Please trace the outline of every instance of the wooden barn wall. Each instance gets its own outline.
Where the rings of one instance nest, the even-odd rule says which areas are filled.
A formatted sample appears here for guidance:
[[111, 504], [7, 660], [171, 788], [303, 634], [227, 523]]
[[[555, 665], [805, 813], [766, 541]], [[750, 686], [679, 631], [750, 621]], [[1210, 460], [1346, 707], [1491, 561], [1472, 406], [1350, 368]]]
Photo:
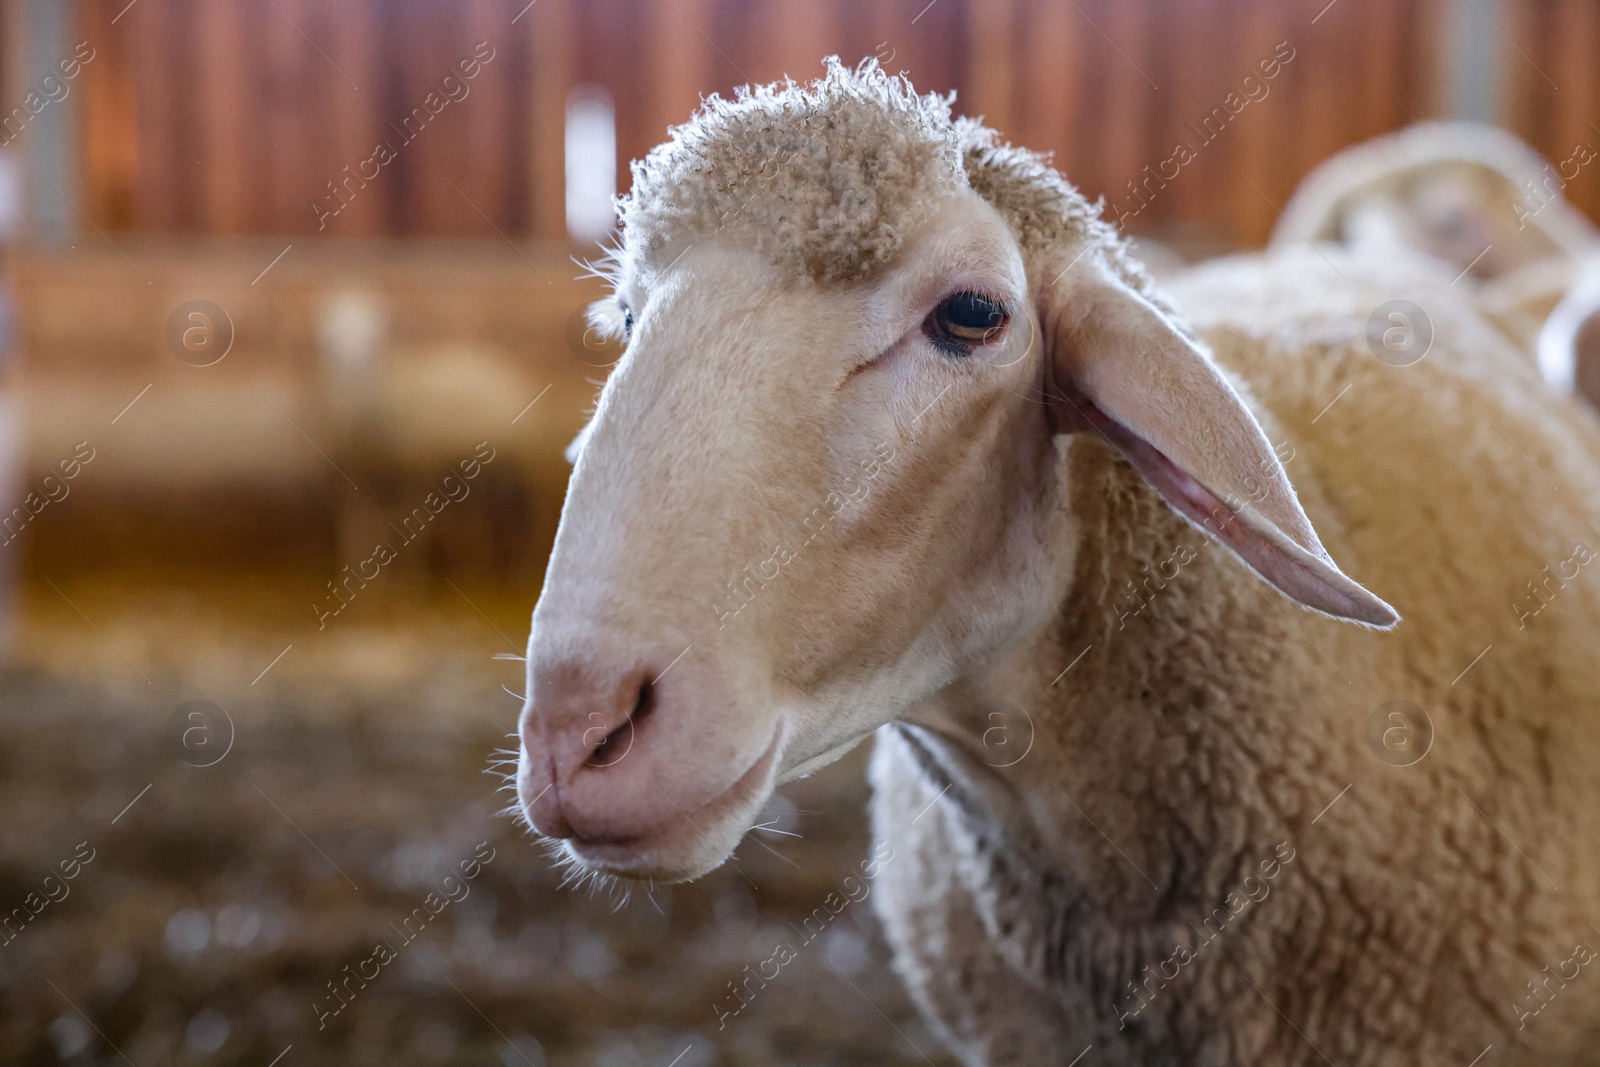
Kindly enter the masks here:
[[[106, 230], [217, 234], [317, 234], [316, 201], [381, 140], [397, 141], [393, 126], [484, 40], [495, 50], [463, 101], [450, 104], [324, 227], [333, 236], [564, 237], [562, 119], [565, 94], [576, 84], [604, 85], [617, 103], [619, 188], [627, 188], [626, 166], [690, 113], [700, 93], [783, 76], [812, 77], [827, 52], [852, 60], [875, 55], [925, 89], [956, 89], [958, 111], [982, 114], [1014, 141], [1055, 152], [1058, 164], [1090, 195], [1103, 195], [1137, 233], [1179, 231], [1224, 245], [1264, 241], [1295, 183], [1318, 161], [1346, 145], [1433, 114], [1439, 0], [844, 0], [536, 0], [193, 0], [141, 0], [111, 25], [127, 0], [79, 0], [85, 35], [101, 51], [86, 69], [84, 181], [89, 215]], [[1507, 31], [1561, 86], [1560, 92], [1516, 76], [1516, 126], [1552, 155], [1596, 114], [1596, 6], [1592, 0], [1510, 0], [1517, 11]], [[1593, 211], [1593, 186], [1580, 199]]]
[[1511, 0], [1509, 17], [1502, 26], [1508, 38], [1517, 45], [1506, 58], [1509, 85], [1507, 122], [1549, 160], [1565, 195], [1593, 218], [1600, 218], [1600, 4], [1592, 0]]
[[[507, 0], [146, 0], [81, 0], [81, 33], [98, 51], [85, 70], [84, 163], [89, 212], [106, 229], [205, 234], [320, 233], [335, 236], [472, 236], [529, 232], [529, 62], [533, 47], [526, 19], [511, 25], [521, 5]], [[380, 141], [393, 147], [394, 157], [362, 188], [360, 172]], [[488, 42], [475, 78], [445, 86], [461, 61], [475, 62], [478, 42]], [[427, 114], [429, 93], [446, 102], [436, 115]], [[343, 200], [330, 193], [329, 182], [344, 185]], [[404, 122], [419, 107], [428, 121]], [[338, 213], [319, 215], [317, 203]]]

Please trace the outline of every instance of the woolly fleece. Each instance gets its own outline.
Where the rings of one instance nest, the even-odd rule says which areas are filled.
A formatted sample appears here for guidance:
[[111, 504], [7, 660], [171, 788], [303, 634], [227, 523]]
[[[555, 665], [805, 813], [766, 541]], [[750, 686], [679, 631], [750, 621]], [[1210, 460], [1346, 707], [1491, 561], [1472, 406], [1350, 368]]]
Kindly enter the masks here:
[[[1549, 1007], [1529, 990], [1595, 934], [1600, 872], [1590, 843], [1600, 834], [1600, 599], [1592, 570], [1569, 574], [1600, 536], [1600, 429], [1572, 403], [1550, 395], [1528, 364], [1444, 278], [1301, 247], [1209, 266], [1177, 284], [1178, 303], [1244, 391], [1330, 551], [1360, 580], [1391, 595], [1407, 622], [1386, 635], [1289, 608], [1185, 523], [1100, 439], [1077, 434], [1059, 443], [1060, 477], [1078, 538], [1072, 593], [1042, 632], [1026, 634], [985, 670], [956, 680], [880, 734], [872, 765], [874, 836], [893, 845], [873, 892], [899, 971], [936, 1029], [966, 1064], [1074, 1063], [1088, 1053], [1098, 1065], [1470, 1063], [1485, 1052], [1552, 1067], [1599, 1063], [1600, 980], [1586, 969]], [[710, 237], [754, 249], [801, 280], [854, 286], [891, 268], [927, 197], [974, 188], [1004, 215], [1036, 270], [1094, 249], [1144, 291], [1150, 286], [1098, 212], [1037, 154], [1001, 145], [996, 135], [870, 65], [849, 72], [835, 62], [813, 87], [783, 84], [715, 100], [635, 169], [635, 190], [622, 204], [624, 270], [652, 271]], [[1368, 317], [1398, 294], [1425, 306], [1437, 329], [1429, 356], [1410, 368], [1379, 362], [1367, 342]], [[1427, 755], [1404, 767], [1370, 733], [1395, 700], [1426, 710], [1434, 732]], [[1028, 713], [1029, 754], [1002, 764], [968, 743], [1017, 708]]]

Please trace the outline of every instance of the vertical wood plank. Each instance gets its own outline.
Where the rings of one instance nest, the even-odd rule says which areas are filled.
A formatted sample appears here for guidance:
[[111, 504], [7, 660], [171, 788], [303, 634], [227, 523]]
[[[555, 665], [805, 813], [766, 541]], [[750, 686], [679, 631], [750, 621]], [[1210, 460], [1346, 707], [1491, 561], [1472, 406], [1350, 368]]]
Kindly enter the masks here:
[[337, 217], [324, 219], [325, 229], [319, 230], [313, 203], [323, 204], [328, 211], [338, 207], [339, 202], [323, 183], [332, 179], [332, 173], [316, 173], [307, 164], [305, 127], [300, 106], [301, 88], [310, 72], [303, 62], [306, 43], [290, 22], [294, 12], [280, 4], [284, 12], [274, 10], [265, 22], [263, 74], [268, 86], [264, 124], [273, 147], [269, 162], [271, 208], [270, 215], [276, 225], [292, 233], [321, 233], [328, 236], [341, 234]]
[[797, 4], [781, 0], [771, 6], [770, 24], [774, 43], [773, 57], [776, 61], [774, 78], [786, 76], [803, 83], [820, 76], [823, 70], [822, 61], [827, 54], [837, 50], [830, 40], [831, 28], [830, 11], [821, 4]]
[[1595, 70], [1600, 58], [1600, 11], [1591, 0], [1563, 0], [1557, 7], [1561, 26], [1550, 65], [1542, 63], [1561, 89], [1554, 95], [1557, 107], [1555, 136], [1547, 151], [1548, 159], [1568, 177], [1565, 195], [1579, 207], [1592, 212], [1596, 206], [1595, 189], [1600, 186], [1600, 160], [1580, 167], [1576, 150], [1585, 144], [1591, 152], [1600, 152], [1600, 112], [1595, 109], [1600, 92], [1600, 74]]
[[1056, 164], [1077, 184], [1087, 180], [1080, 170], [1093, 155], [1078, 144], [1080, 105], [1093, 100], [1094, 107], [1104, 103], [1104, 84], [1095, 84], [1082, 39], [1089, 30], [1082, 15], [1067, 5], [1047, 0], [1029, 0], [1030, 25], [1024, 28], [1021, 61], [1023, 87], [1018, 107], [1019, 129], [1012, 139], [1036, 150], [1056, 153]]
[[1145, 41], [1145, 4], [1141, 2], [1102, 3], [1094, 5], [1091, 32], [1100, 53], [1107, 89], [1102, 106], [1109, 135], [1099, 142], [1094, 153], [1100, 188], [1126, 191], [1130, 182], [1155, 206], [1140, 216], [1136, 229], [1146, 225], [1160, 207], [1162, 179], [1155, 173], [1148, 119], [1152, 94], [1162, 90], [1151, 69]]
[[1364, 0], [1365, 20], [1375, 31], [1365, 36], [1369, 59], [1354, 109], [1357, 122], [1355, 139], [1362, 140], [1397, 128], [1405, 123], [1406, 117], [1397, 106], [1403, 103], [1402, 73], [1405, 63], [1401, 23], [1405, 15], [1404, 7], [1379, 0]]
[[1233, 177], [1233, 206], [1228, 226], [1248, 244], [1265, 243], [1277, 221], [1277, 211], [1263, 199], [1263, 194], [1281, 208], [1291, 191], [1281, 168], [1279, 147], [1291, 128], [1280, 120], [1286, 115], [1286, 96], [1277, 91], [1288, 70], [1279, 68], [1277, 76], [1267, 80], [1259, 64], [1265, 62], [1267, 71], [1273, 70], [1274, 50], [1283, 38], [1284, 28], [1277, 17], [1256, 0], [1249, 0], [1240, 12], [1237, 80], [1228, 91], [1239, 91], [1249, 101], [1250, 86], [1261, 86], [1253, 92], [1266, 94], [1251, 102], [1230, 126], [1229, 136], [1237, 139], [1236, 167]]
[[973, 0], [969, 7], [966, 36], [971, 40], [970, 60], [965, 80], [968, 87], [963, 100], [958, 98], [958, 107], [965, 114], [984, 117], [988, 124], [1008, 135], [1018, 124], [1014, 110], [1014, 74], [1018, 59], [1014, 42], [1018, 0]]
[[533, 234], [538, 239], [565, 242], [567, 238], [565, 222], [564, 141], [565, 103], [573, 81], [572, 59], [576, 43], [570, 0], [541, 0], [521, 18], [531, 46], [530, 116], [530, 161]]
[[171, 38], [167, 30], [169, 7], [167, 0], [153, 0], [143, 11], [131, 10], [117, 25], [130, 36], [131, 77], [134, 85], [139, 135], [138, 173], [133, 188], [132, 205], [135, 229], [154, 231], [175, 230], [173, 162], [174, 158], [172, 107], [176, 88], [169, 74], [167, 46]]
[[[515, 15], [499, 0], [470, 0], [465, 9], [465, 26], [452, 59], [440, 72], [440, 86], [448, 93], [466, 94], [449, 105], [451, 123], [460, 129], [464, 144], [463, 156], [452, 161], [452, 178], [492, 222], [492, 228], [474, 215], [475, 231], [496, 240], [495, 228], [509, 236], [512, 222], [506, 215], [512, 192], [509, 176], [511, 160], [511, 140], [503, 135], [510, 118], [510, 102], [516, 58], [509, 19]], [[495, 60], [474, 79], [465, 79], [460, 65], [482, 42], [495, 49]]]
[[648, 15], [654, 28], [654, 41], [647, 54], [652, 70], [653, 91], [648, 101], [650, 111], [647, 132], [658, 140], [664, 140], [669, 127], [685, 123], [698, 105], [701, 95], [712, 91], [712, 69], [716, 56], [710, 39], [715, 13], [711, 0], [650, 0]]
[[197, 48], [193, 51], [198, 83], [205, 89], [200, 98], [200, 165], [204, 168], [200, 190], [202, 227], [208, 232], [224, 234], [245, 232], [245, 139], [248, 126], [239, 119], [247, 113], [247, 81], [255, 72], [248, 67], [240, 5], [229, 0], [200, 0], [196, 13]]
[[103, 0], [88, 0], [77, 6], [81, 37], [93, 49], [92, 58], [82, 66], [77, 81], [83, 102], [80, 108], [83, 209], [103, 230], [129, 229], [135, 221], [134, 197], [139, 165], [139, 132], [137, 87], [128, 50], [129, 34], [114, 32], [109, 20], [116, 15]]
[[[343, 76], [326, 64], [321, 74], [326, 86], [322, 109], [327, 118], [324, 136], [328, 154], [326, 168], [332, 174], [350, 173], [363, 180], [363, 162], [370, 158], [376, 143], [378, 104], [380, 93], [375, 32], [369, 0], [342, 0], [338, 3], [320, 7], [314, 38]], [[342, 235], [352, 237], [376, 236], [382, 230], [382, 184], [385, 178], [380, 169], [378, 177], [369, 182], [340, 217]]]

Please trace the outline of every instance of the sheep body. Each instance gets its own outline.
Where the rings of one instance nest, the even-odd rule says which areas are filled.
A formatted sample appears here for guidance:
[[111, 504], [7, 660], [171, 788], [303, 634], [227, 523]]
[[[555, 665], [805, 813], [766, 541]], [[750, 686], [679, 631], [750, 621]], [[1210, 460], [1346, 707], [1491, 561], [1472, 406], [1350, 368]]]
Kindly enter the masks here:
[[[1586, 262], [1591, 274], [1600, 260], [1600, 231], [1562, 195], [1567, 184], [1596, 158], [1593, 148], [1581, 143], [1557, 167], [1505, 130], [1463, 122], [1423, 123], [1346, 149], [1320, 165], [1299, 185], [1272, 239], [1277, 247], [1309, 241], [1338, 243], [1370, 252], [1421, 256], [1457, 277], [1472, 276], [1479, 310], [1530, 356], [1536, 352], [1547, 382], [1566, 393], [1574, 388], [1600, 406], [1600, 387], [1585, 381], [1596, 373], [1574, 370], [1580, 364], [1600, 364], [1600, 351], [1582, 335], [1582, 319], [1596, 302], [1583, 292]], [[1559, 305], [1562, 317], [1550, 322]]]
[[[1600, 605], [1590, 573], [1534, 598], [1528, 589], [1581, 544], [1600, 545], [1600, 433], [1567, 401], [1552, 399], [1524, 358], [1432, 275], [1288, 249], [1209, 265], [1177, 283], [1173, 294], [1222, 363], [1245, 383], [1327, 546], [1362, 579], [1391, 594], [1407, 620], [1394, 635], [1374, 634], [1285, 607], [1168, 510], [1108, 448], [1090, 437], [1070, 441], [1066, 476], [1083, 522], [1074, 594], [1057, 621], [988, 672], [912, 716], [939, 732], [890, 726], [873, 759], [875, 830], [905, 857], [885, 870], [878, 904], [907, 982], [970, 1063], [1068, 1062], [1092, 1042], [1098, 1063], [1468, 1063], [1488, 1046], [1539, 1052], [1546, 1064], [1580, 1064], [1600, 1001], [1600, 982], [1585, 974], [1523, 1028], [1515, 1005], [1539, 1006], [1525, 985], [1600, 936], [1589, 923], [1600, 880], [1590, 850], [1600, 778], [1600, 670]], [[1396, 291], [1410, 294], [1438, 324], [1432, 352], [1414, 367], [1389, 367], [1367, 350], [1362, 323]], [[1383, 763], [1365, 741], [1369, 716], [1394, 699], [1425, 708], [1435, 732], [1430, 751], [1411, 767]], [[1036, 734], [1028, 757], [1001, 771], [936, 740], [940, 734], [981, 731], [992, 713]], [[1280, 870], [1268, 894], [1210, 939], [1205, 921], [1276, 857]], [[1188, 548], [1195, 558], [1136, 611], [1127, 591]], [[1188, 966], [1171, 963], [1178, 945], [1195, 954]]]
[[[1183, 519], [1099, 436], [1074, 432], [1055, 438], [1060, 560], [1072, 561], [1070, 591], [1050, 620], [915, 706], [881, 732], [872, 765], [874, 832], [891, 847], [873, 897], [909, 989], [957, 1053], [970, 1064], [1107, 1064], [1471, 1064], [1490, 1044], [1556, 1067], [1584, 1064], [1600, 1009], [1600, 975], [1550, 976], [1600, 933], [1590, 922], [1600, 874], [1590, 853], [1600, 781], [1599, 602], [1590, 568], [1600, 531], [1600, 431], [1570, 402], [1550, 395], [1530, 362], [1436, 271], [1416, 260], [1368, 261], [1299, 246], [1215, 264], [1182, 277], [1163, 298], [1095, 209], [1037, 154], [1003, 145], [993, 133], [869, 66], [851, 73], [834, 64], [816, 87], [781, 85], [708, 105], [635, 170], [635, 190], [623, 204], [625, 274], [651, 275], [703, 240], [751, 248], [804, 284], [854, 292], [895, 264], [926, 200], [972, 188], [1006, 220], [1033, 274], [1054, 253], [1091, 254], [1159, 307], [1181, 306], [1277, 447], [1328, 550], [1396, 603], [1408, 620], [1392, 635], [1361, 629], [1289, 605]], [[1367, 345], [1372, 312], [1396, 296], [1420, 304], [1433, 324], [1432, 350], [1414, 366], [1388, 366]], [[1410, 701], [1432, 720], [1427, 750], [1408, 766], [1392, 766], [1386, 706]], [[988, 747], [994, 729], [1026, 746], [1022, 758]]]

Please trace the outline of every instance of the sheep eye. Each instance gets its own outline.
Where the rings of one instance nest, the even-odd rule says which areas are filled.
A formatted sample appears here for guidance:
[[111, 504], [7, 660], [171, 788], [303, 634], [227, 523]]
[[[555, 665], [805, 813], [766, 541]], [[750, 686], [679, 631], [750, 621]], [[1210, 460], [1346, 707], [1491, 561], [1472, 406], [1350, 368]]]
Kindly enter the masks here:
[[626, 341], [631, 339], [634, 323], [634, 317], [631, 309], [624, 305], [622, 308], [623, 318], [623, 340]]
[[926, 331], [934, 342], [954, 354], [967, 354], [971, 347], [996, 341], [1010, 319], [1005, 309], [999, 302], [971, 291], [961, 291], [945, 298], [930, 315], [926, 325]]

